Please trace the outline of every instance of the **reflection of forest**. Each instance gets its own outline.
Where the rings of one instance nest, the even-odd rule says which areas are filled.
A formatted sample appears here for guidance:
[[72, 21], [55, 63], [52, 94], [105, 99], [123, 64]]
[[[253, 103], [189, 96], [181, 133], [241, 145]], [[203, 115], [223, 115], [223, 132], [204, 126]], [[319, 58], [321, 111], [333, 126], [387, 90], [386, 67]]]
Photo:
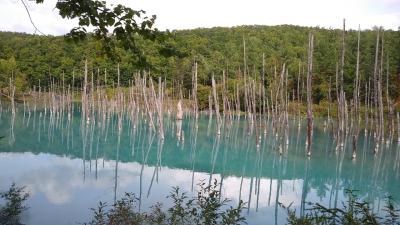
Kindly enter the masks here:
[[49, 115], [39, 111], [31, 113], [30, 117], [19, 109], [16, 115], [13, 130], [15, 141], [12, 145], [8, 142], [12, 121], [10, 112], [3, 111], [0, 126], [4, 132], [0, 134], [7, 136], [1, 141], [0, 148], [1, 152], [31, 152], [35, 154], [47, 153], [74, 158], [81, 158], [88, 162], [102, 158], [109, 160], [118, 160], [124, 162], [137, 162], [152, 166], [184, 169], [213, 174], [220, 174], [224, 177], [231, 176], [250, 178], [257, 184], [261, 178], [270, 178], [280, 180], [304, 180], [303, 189], [303, 195], [307, 195], [311, 189], [315, 189], [318, 196], [333, 199], [342, 189], [352, 189], [359, 190], [358, 194], [370, 201], [378, 198], [383, 199], [388, 193], [396, 199], [400, 198], [398, 191], [400, 187], [398, 146], [383, 146], [377, 155], [373, 155], [370, 140], [361, 136], [359, 142], [359, 156], [356, 161], [350, 161], [350, 149], [340, 152], [335, 152], [330, 132], [326, 132], [317, 124], [314, 136], [314, 152], [311, 158], [307, 159], [304, 152], [305, 140], [305, 132], [294, 125], [291, 129], [290, 144], [287, 151], [279, 156], [274, 138], [268, 133], [263, 138], [260, 148], [256, 147], [254, 135], [248, 136], [245, 128], [246, 124], [242, 121], [237, 122], [231, 127], [222, 130], [221, 136], [213, 135], [215, 124], [205, 116], [201, 116], [196, 127], [194, 119], [188, 118], [183, 121], [182, 128], [184, 139], [176, 140], [177, 127], [173, 118], [165, 117], [165, 141], [157, 141], [157, 134], [151, 133], [146, 122], [139, 121], [135, 129], [127, 119], [124, 123], [120, 138], [119, 152], [117, 151], [118, 133], [116, 118], [112, 118], [104, 125], [94, 123], [86, 125], [85, 134], [82, 134], [80, 115], [77, 111], [72, 120], [68, 120], [66, 116], [60, 116], [50, 119]]

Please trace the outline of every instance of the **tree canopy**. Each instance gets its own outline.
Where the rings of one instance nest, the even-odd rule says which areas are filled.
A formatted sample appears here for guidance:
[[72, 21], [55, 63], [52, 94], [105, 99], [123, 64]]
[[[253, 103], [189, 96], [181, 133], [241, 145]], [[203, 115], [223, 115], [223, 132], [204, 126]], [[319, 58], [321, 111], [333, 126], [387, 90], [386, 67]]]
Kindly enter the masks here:
[[[219, 27], [206, 29], [202, 28], [190, 30], [174, 30], [162, 41], [157, 39], [153, 41], [138, 35], [135, 40], [135, 44], [146, 58], [147, 64], [144, 68], [139, 56], [132, 54], [122, 46], [116, 45], [114, 54], [118, 55], [121, 72], [121, 83], [127, 86], [134, 72], [145, 69], [155, 78], [161, 76], [168, 82], [181, 82], [186, 89], [191, 89], [191, 74], [193, 62], [198, 61], [198, 74], [199, 84], [207, 86], [211, 85], [211, 74], [214, 73], [217, 80], [222, 80], [222, 70], [225, 70], [229, 82], [233, 83], [243, 74], [243, 37], [246, 42], [246, 58], [249, 75], [260, 80], [262, 68], [262, 54], [265, 54], [266, 87], [273, 76], [275, 69], [279, 72], [284, 62], [289, 70], [289, 88], [295, 89], [300, 66], [301, 80], [305, 80], [305, 67], [307, 59], [307, 40], [309, 32], [313, 32], [315, 38], [313, 80], [313, 97], [316, 102], [327, 99], [328, 84], [330, 79], [334, 88], [336, 65], [340, 57], [341, 39], [341, 30], [284, 25], [280, 26], [243, 26], [228, 28]], [[104, 55], [102, 43], [95, 35], [87, 34], [87, 39], [77, 43], [65, 42], [63, 37], [32, 35], [18, 33], [0, 32], [0, 57], [2, 61], [0, 71], [0, 80], [6, 82], [12, 71], [21, 75], [26, 80], [25, 87], [37, 86], [40, 80], [42, 85], [48, 84], [51, 79], [61, 79], [63, 74], [67, 82], [71, 82], [73, 70], [78, 84], [84, 59], [88, 59], [93, 72], [97, 75], [98, 69], [102, 72], [107, 68], [110, 85], [116, 76], [117, 64]], [[399, 73], [400, 69], [400, 31], [386, 30], [384, 34], [384, 58], [383, 79], [386, 80], [386, 64], [388, 58], [389, 66], [389, 92], [392, 97], [398, 97], [400, 93]], [[365, 30], [361, 32], [360, 55], [360, 70], [361, 84], [365, 85], [373, 75], [374, 60], [377, 30]], [[344, 88], [347, 93], [352, 92], [356, 68], [357, 30], [348, 30], [346, 34], [346, 49], [344, 75]], [[361, 87], [361, 97], [365, 90]]]

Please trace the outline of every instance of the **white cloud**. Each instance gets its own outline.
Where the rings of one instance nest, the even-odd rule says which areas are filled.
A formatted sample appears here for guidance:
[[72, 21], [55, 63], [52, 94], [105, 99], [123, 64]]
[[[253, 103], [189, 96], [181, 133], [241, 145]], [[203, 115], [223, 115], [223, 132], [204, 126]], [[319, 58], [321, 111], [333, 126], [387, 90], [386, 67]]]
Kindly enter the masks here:
[[[342, 18], [346, 18], [348, 28], [356, 29], [360, 23], [362, 28], [370, 28], [377, 25], [387, 28], [396, 29], [400, 26], [400, 1], [396, 0], [341, 0], [331, 1], [309, 0], [298, 1], [292, 0], [250, 0], [246, 1], [232, 0], [206, 0], [200, 1], [166, 0], [108, 0], [107, 4], [123, 4], [136, 9], [144, 9], [150, 14], [157, 14], [156, 26], [161, 29], [187, 29], [201, 27], [250, 25], [254, 24], [265, 25], [292, 24], [306, 26], [315, 26], [341, 28]], [[77, 22], [62, 19], [54, 8], [56, 0], [45, 0], [43, 4], [38, 5], [31, 1], [27, 1], [33, 19], [38, 28], [44, 33], [56, 35], [64, 34], [74, 26]], [[0, 30], [4, 30], [33, 33], [34, 29], [21, 2], [17, 0], [1, 0], [0, 5]]]

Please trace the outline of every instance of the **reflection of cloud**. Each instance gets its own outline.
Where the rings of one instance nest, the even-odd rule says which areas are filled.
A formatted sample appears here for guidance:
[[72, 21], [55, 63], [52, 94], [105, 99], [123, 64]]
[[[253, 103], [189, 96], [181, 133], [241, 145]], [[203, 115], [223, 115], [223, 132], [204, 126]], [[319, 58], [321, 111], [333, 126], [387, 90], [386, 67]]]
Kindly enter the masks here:
[[[98, 178], [95, 177], [95, 161], [92, 161], [92, 171], [89, 170], [89, 165], [87, 161], [85, 167], [86, 175], [84, 180], [83, 173], [83, 160], [75, 159], [46, 154], [34, 155], [30, 153], [0, 153], [0, 190], [2, 185], [8, 185], [2, 180], [10, 180], [22, 185], [26, 185], [31, 194], [31, 199], [39, 199], [35, 202], [29, 202], [29, 206], [33, 208], [42, 208], [43, 210], [35, 213], [33, 220], [42, 222], [38, 224], [52, 224], [49, 218], [41, 218], [41, 213], [56, 212], [69, 212], [71, 216], [82, 213], [87, 216], [88, 209], [93, 206], [99, 201], [112, 201], [114, 192], [115, 161], [105, 161], [103, 169], [101, 160], [99, 160], [98, 169]], [[187, 192], [191, 197], [192, 171], [165, 167], [160, 168], [158, 179], [155, 177], [150, 191], [149, 188], [156, 167], [144, 166], [142, 180], [140, 176], [142, 165], [136, 162], [123, 163], [118, 163], [118, 182], [117, 195], [119, 196], [125, 192], [132, 192], [139, 196], [141, 191], [142, 207], [145, 208], [157, 202], [163, 202], [167, 208], [171, 203], [166, 197], [174, 186], [179, 186], [183, 192]], [[257, 198], [256, 185], [256, 179], [245, 177], [242, 182], [241, 197], [244, 202], [248, 202], [251, 196], [250, 208], [254, 209], [258, 203], [259, 208], [262, 213], [272, 214], [276, 199], [278, 181], [273, 179], [270, 191], [270, 179], [261, 177], [259, 194]], [[279, 194], [279, 202], [288, 205], [293, 202], [293, 207], [299, 207], [301, 199], [303, 180], [282, 180], [280, 188], [283, 194]], [[222, 197], [231, 199], [234, 206], [239, 202], [241, 177], [228, 176], [223, 178]], [[208, 183], [210, 177], [209, 173], [194, 172], [194, 188], [201, 181]], [[265, 214], [254, 214], [252, 219], [261, 221], [265, 218]], [[317, 198], [316, 191], [312, 189], [307, 198]], [[221, 181], [221, 174], [214, 174], [211, 178]], [[250, 192], [251, 180], [253, 184]], [[67, 219], [61, 223], [68, 223]], [[271, 190], [271, 198], [269, 193]]]
[[[99, 168], [97, 181], [93, 176], [95, 166], [92, 160], [92, 173], [89, 173], [89, 163], [86, 164], [87, 179], [83, 180], [83, 165], [81, 160], [77, 159], [68, 159], [56, 156], [42, 154], [35, 156], [29, 153], [19, 154], [7, 153], [2, 155], [1, 161], [8, 162], [0, 165], [14, 169], [10, 178], [20, 185], [25, 185], [32, 196], [40, 193], [44, 194], [49, 201], [54, 204], [63, 204], [69, 202], [74, 192], [79, 192], [79, 190], [87, 187], [102, 188], [109, 187], [113, 180], [114, 170], [112, 163], [106, 163], [104, 169]], [[120, 170], [119, 172], [122, 179], [118, 180], [121, 186], [127, 186], [129, 181], [127, 172], [133, 175], [131, 171]], [[10, 173], [0, 174], [0, 177], [9, 177]], [[1, 171], [11, 171], [13, 170], [7, 169]]]
[[[11, 177], [16, 178], [16, 182], [26, 185], [29, 191], [34, 195], [40, 193], [44, 194], [51, 204], [64, 204], [70, 202], [73, 195], [86, 188], [107, 190], [109, 191], [113, 190], [115, 171], [115, 161], [106, 161], [103, 169], [99, 160], [97, 181], [94, 176], [95, 161], [92, 161], [92, 172], [89, 171], [89, 162], [86, 163], [86, 176], [84, 181], [83, 174], [83, 165], [81, 159], [69, 159], [45, 154], [41, 154], [35, 157], [29, 153], [21, 154], [15, 154], [9, 153], [3, 155], [2, 159], [9, 162], [19, 169]], [[180, 169], [172, 169], [164, 167], [159, 172], [158, 183], [154, 179], [153, 186], [154, 192], [167, 195], [172, 187], [177, 186], [181, 187], [183, 191], [190, 192], [192, 183], [192, 171]], [[239, 194], [246, 203], [249, 199], [251, 178], [244, 178], [240, 195], [240, 188], [241, 178], [231, 176], [224, 178], [222, 190], [223, 197], [231, 199], [236, 204], [239, 200]], [[141, 165], [135, 162], [131, 163], [124, 163], [120, 162], [118, 172], [118, 189], [123, 190], [132, 191], [132, 186], [136, 187], [139, 185]], [[301, 196], [302, 180], [289, 181], [283, 180], [281, 188], [285, 194], [279, 196], [279, 201], [285, 204], [299, 205]], [[260, 188], [258, 200], [259, 205], [264, 207], [268, 205], [269, 200], [273, 206], [277, 190], [277, 181], [272, 179], [271, 192], [271, 199], [269, 199], [270, 185], [270, 180], [266, 178], [260, 180]], [[155, 167], [145, 166], [143, 171], [142, 188], [148, 190]], [[195, 172], [193, 181], [195, 187], [201, 181], [208, 182], [210, 174]], [[251, 207], [255, 207], [257, 195], [255, 191], [255, 180], [254, 178], [251, 196], [252, 200]], [[221, 181], [221, 176], [215, 173], [212, 178]], [[24, 159], [30, 163], [24, 163], [23, 168], [17, 165], [23, 163]]]

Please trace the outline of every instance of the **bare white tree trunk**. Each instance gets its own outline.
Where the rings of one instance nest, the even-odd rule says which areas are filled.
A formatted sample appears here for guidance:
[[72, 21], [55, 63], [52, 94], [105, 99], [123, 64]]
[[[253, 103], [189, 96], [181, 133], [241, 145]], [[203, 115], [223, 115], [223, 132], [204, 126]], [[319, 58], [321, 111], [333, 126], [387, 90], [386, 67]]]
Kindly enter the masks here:
[[307, 130], [307, 155], [310, 156], [311, 154], [312, 137], [313, 131], [313, 125], [312, 104], [312, 82], [313, 54], [313, 44], [314, 38], [313, 34], [309, 34], [308, 58], [307, 79], [307, 123], [308, 121]]
[[352, 159], [355, 159], [356, 157], [357, 144], [359, 131], [359, 110], [358, 105], [359, 107], [358, 101], [359, 89], [358, 91], [359, 85], [359, 72], [360, 52], [360, 25], [358, 30], [357, 55], [356, 70], [356, 74], [355, 87], [353, 96], [354, 102], [354, 122], [355, 128], [353, 132], [353, 144], [352, 155]]
[[379, 137], [380, 137], [379, 141], [383, 142], [385, 138], [384, 121], [383, 104], [383, 100], [382, 91], [383, 93], [382, 86], [382, 81], [383, 65], [384, 57], [383, 59], [384, 53], [384, 33], [382, 32], [381, 54], [380, 67], [378, 75], [378, 93], [379, 117], [379, 126], [380, 130], [379, 133], [380, 133]]
[[219, 110], [219, 106], [217, 93], [216, 88], [216, 83], [214, 77], [214, 75], [212, 75], [212, 85], [214, 100], [215, 111], [217, 119], [217, 135], [220, 135], [221, 131], [221, 120]]
[[199, 110], [198, 106], [197, 89], [197, 81], [198, 65], [196, 61], [194, 64], [194, 70], [192, 78], [192, 93], [194, 104], [194, 108], [195, 118], [198, 118]]
[[379, 137], [380, 131], [378, 120], [378, 64], [379, 44], [379, 35], [380, 31], [378, 29], [376, 44], [375, 56], [374, 71], [373, 76], [374, 94], [373, 98], [374, 100], [373, 115], [374, 119], [373, 121], [375, 124], [375, 130], [374, 135], [376, 139], [376, 146], [374, 152], [377, 152], [379, 145], [380, 135]]
[[343, 89], [344, 83], [344, 72], [345, 52], [345, 19], [343, 19], [342, 41], [341, 61], [340, 66], [340, 82], [339, 105], [339, 114], [340, 119], [339, 126], [339, 135], [338, 140], [340, 140], [338, 143], [340, 149], [343, 149], [346, 133], [346, 112], [347, 114], [346, 107], [346, 101], [345, 94]]
[[397, 116], [397, 123], [398, 127], [397, 128], [398, 142], [400, 142], [400, 114], [398, 111]]

